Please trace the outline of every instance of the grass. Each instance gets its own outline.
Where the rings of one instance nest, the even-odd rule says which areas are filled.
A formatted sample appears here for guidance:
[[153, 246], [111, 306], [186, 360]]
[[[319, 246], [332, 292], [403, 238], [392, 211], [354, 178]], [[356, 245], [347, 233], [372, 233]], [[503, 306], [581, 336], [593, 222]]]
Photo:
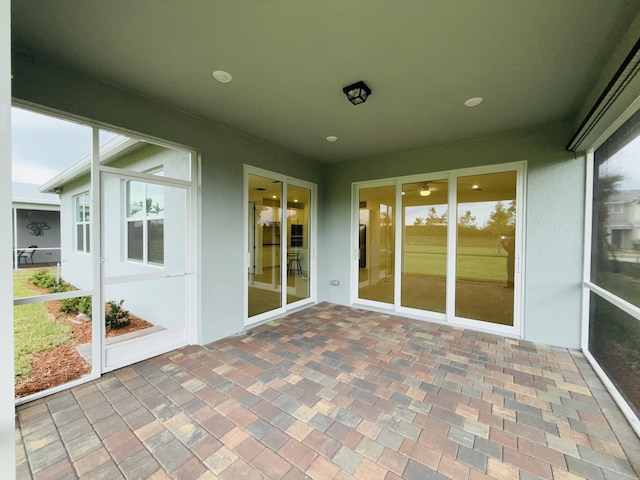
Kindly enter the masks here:
[[[504, 251], [499, 252], [495, 245], [487, 246], [465, 246], [459, 245], [458, 250], [456, 272], [458, 279], [497, 283], [503, 283], [507, 281], [506, 258]], [[412, 275], [438, 276], [444, 277], [446, 273], [446, 246], [430, 245], [414, 245], [405, 245], [404, 252], [404, 273]]]
[[[33, 355], [69, 343], [72, 339], [72, 328], [60, 323], [51, 321], [50, 316], [43, 303], [14, 306], [14, 350], [15, 382], [19, 383], [25, 381], [31, 373], [31, 360]], [[38, 295], [23, 285], [36, 270], [30, 269], [14, 270], [14, 298]]]

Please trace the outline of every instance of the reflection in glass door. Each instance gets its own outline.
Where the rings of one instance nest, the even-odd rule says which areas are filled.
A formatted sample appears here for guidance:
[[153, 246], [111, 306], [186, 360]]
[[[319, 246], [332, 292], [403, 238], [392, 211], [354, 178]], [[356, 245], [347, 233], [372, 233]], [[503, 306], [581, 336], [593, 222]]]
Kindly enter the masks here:
[[448, 179], [437, 179], [429, 181], [402, 184], [402, 203], [403, 211], [402, 234], [402, 259], [401, 304], [404, 307], [442, 313], [446, 312], [446, 281], [448, 225]]
[[[376, 183], [355, 185], [353, 243], [354, 248], [352, 285], [355, 301], [367, 305], [395, 310], [406, 314], [509, 334], [521, 335], [521, 269], [518, 261], [522, 254], [521, 228], [524, 162], [497, 167], [485, 167], [409, 177]], [[400, 222], [393, 219], [396, 206], [401, 210]], [[397, 252], [394, 246], [397, 238], [400, 246]]]
[[283, 185], [281, 181], [256, 175], [248, 174], [248, 179], [249, 207], [249, 217], [248, 234], [249, 246], [248, 290], [248, 316], [253, 317], [282, 307], [282, 272], [281, 243], [284, 235], [281, 230], [282, 220], [282, 193]]
[[310, 231], [311, 191], [310, 189], [289, 184], [287, 188], [287, 229], [288, 233], [287, 266], [287, 305], [310, 298], [310, 286], [309, 282], [311, 262], [309, 237]]
[[393, 206], [395, 202], [396, 186], [381, 186], [383, 187], [363, 188], [359, 190], [359, 271], [358, 298], [379, 302], [388, 303], [394, 303], [394, 272], [395, 240]]
[[516, 189], [517, 171], [468, 176], [457, 177], [457, 228], [455, 316], [509, 326], [514, 326], [514, 285], [516, 238]]

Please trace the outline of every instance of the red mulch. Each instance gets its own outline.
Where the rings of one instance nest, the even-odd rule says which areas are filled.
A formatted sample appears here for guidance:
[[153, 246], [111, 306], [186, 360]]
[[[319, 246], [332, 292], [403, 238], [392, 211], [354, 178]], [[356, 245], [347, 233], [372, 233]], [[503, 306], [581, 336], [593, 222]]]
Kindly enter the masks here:
[[[91, 342], [92, 322], [77, 319], [75, 314], [67, 314], [58, 311], [61, 304], [60, 300], [44, 303], [49, 313], [49, 321], [62, 322], [73, 327], [73, 340], [69, 344], [36, 354], [32, 358], [32, 373], [26, 381], [15, 385], [15, 393], [16, 397], [24, 396], [75, 380], [86, 374], [90, 373], [91, 367], [77, 351], [75, 347], [80, 344]], [[106, 337], [112, 337], [151, 327], [152, 324], [130, 313], [131, 322], [128, 326], [117, 329], [106, 328]], [[48, 293], [46, 289], [36, 287], [29, 283], [24, 283], [27, 287], [41, 294]]]

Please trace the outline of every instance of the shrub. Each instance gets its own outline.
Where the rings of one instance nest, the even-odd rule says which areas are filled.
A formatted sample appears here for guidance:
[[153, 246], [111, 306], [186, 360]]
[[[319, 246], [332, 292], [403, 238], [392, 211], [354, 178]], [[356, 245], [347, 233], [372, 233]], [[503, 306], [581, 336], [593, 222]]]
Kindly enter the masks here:
[[128, 311], [121, 308], [125, 300], [120, 300], [119, 302], [113, 301], [107, 302], [107, 306], [105, 314], [105, 322], [106, 326], [115, 329], [122, 328], [130, 324], [130, 319]]
[[82, 297], [78, 297], [65, 299], [61, 301], [61, 305], [58, 311], [66, 313], [74, 313], [76, 312], [85, 314], [90, 320], [92, 316], [92, 304], [91, 297], [84, 296]]
[[57, 283], [55, 278], [49, 270], [45, 269], [40, 269], [29, 278], [29, 282], [36, 286], [48, 289]]
[[29, 278], [29, 282], [36, 286], [47, 289], [51, 293], [58, 293], [75, 290], [73, 286], [61, 279], [57, 283], [55, 276], [49, 271], [45, 269], [41, 269]]

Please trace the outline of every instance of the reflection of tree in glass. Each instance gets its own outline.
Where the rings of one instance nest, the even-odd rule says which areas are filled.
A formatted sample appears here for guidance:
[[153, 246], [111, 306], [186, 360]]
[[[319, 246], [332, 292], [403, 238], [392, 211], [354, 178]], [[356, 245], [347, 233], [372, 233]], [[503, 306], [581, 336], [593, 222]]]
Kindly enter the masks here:
[[[145, 206], [147, 214], [158, 214], [164, 210], [164, 209], [160, 207], [159, 202], [154, 203], [152, 198], [147, 198], [145, 203], [147, 204]], [[142, 211], [143, 207], [142, 202], [140, 201], [138, 202], [132, 202], [130, 205], [130, 216], [132, 217], [141, 211]]]
[[609, 214], [607, 204], [611, 197], [618, 192], [619, 183], [624, 180], [624, 175], [619, 175], [603, 176], [598, 178], [596, 182], [594, 194], [594, 206], [596, 218], [596, 250], [597, 272], [618, 272], [617, 260], [613, 246], [608, 240], [608, 218]]
[[508, 208], [505, 207], [502, 201], [497, 201], [494, 210], [490, 214], [489, 221], [488, 219], [484, 226], [484, 230], [492, 237], [508, 237], [513, 235], [515, 224], [515, 201], [512, 201]]
[[471, 211], [467, 210], [465, 214], [460, 216], [458, 223], [460, 229], [473, 230], [477, 230], [477, 226], [476, 217], [471, 214]]
[[158, 201], [154, 204], [152, 198], [147, 198], [146, 201], [146, 209], [147, 213], [159, 214], [164, 209], [160, 208]]

